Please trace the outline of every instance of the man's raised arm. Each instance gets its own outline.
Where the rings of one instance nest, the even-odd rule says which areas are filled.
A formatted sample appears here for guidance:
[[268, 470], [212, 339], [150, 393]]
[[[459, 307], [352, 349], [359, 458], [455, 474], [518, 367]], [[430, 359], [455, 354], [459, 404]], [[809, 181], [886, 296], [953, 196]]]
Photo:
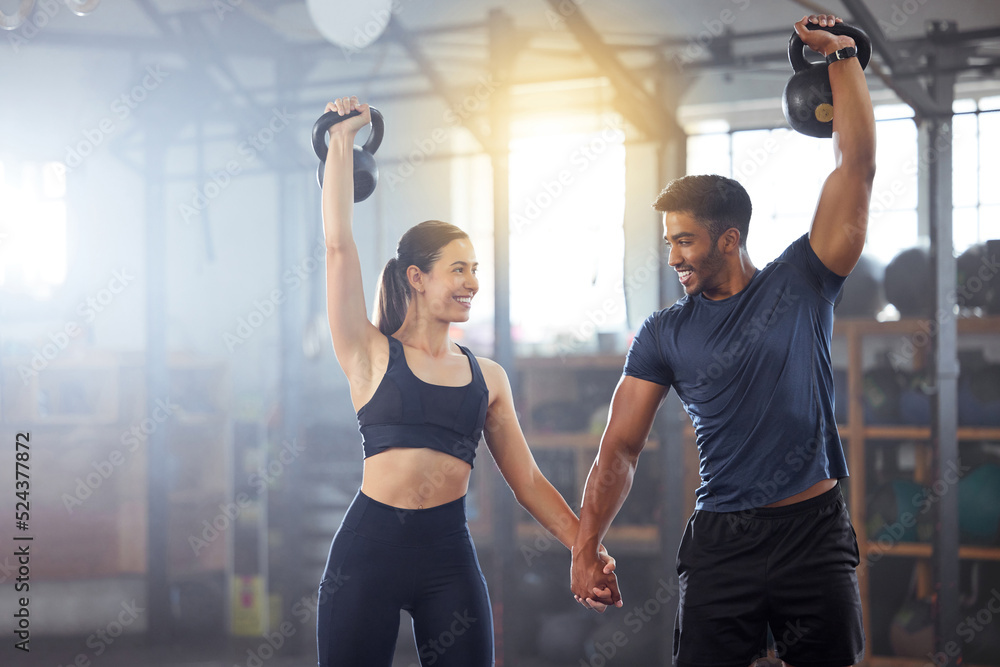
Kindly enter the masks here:
[[[856, 56], [830, 63], [828, 70], [834, 103], [833, 140], [836, 166], [824, 184], [810, 232], [810, 244], [824, 265], [838, 275], [845, 276], [852, 271], [862, 252], [865, 242], [872, 185], [875, 172], [875, 124], [873, 108], [864, 73]], [[813, 50], [826, 56], [841, 49], [856, 45], [851, 37], [836, 35], [824, 30], [808, 30], [806, 23], [828, 26], [840, 21], [830, 15], [807, 16], [795, 24], [795, 29], [802, 41]]]

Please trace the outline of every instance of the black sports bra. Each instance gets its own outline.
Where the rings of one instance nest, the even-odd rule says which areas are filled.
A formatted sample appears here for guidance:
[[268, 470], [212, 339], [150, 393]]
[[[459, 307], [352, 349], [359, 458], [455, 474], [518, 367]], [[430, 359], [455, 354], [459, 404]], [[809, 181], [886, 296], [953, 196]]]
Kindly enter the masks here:
[[475, 356], [463, 345], [458, 346], [469, 359], [473, 380], [465, 386], [446, 386], [427, 383], [416, 377], [407, 365], [402, 342], [388, 335], [390, 354], [385, 374], [373, 396], [357, 413], [359, 429], [363, 437], [364, 457], [366, 458], [392, 447], [431, 448], [454, 456], [472, 465], [485, 423], [489, 393], [484, 377]]

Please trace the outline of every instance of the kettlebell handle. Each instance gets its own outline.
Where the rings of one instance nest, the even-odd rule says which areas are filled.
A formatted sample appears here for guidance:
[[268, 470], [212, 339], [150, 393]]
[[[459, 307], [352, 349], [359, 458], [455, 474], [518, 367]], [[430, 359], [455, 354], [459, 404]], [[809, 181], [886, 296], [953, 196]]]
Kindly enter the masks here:
[[[361, 115], [361, 111], [355, 110], [343, 116], [334, 111], [328, 111], [321, 115], [314, 125], [312, 136], [312, 143], [316, 154], [320, 160], [325, 161], [328, 152], [328, 148], [326, 136], [328, 131], [332, 126], [349, 118]], [[380, 112], [375, 107], [369, 107], [371, 116], [371, 124], [372, 128], [369, 136], [361, 149], [370, 154], [374, 154], [380, 146], [384, 133], [384, 121]]]
[[[806, 26], [811, 30], [824, 30], [836, 35], [845, 35], [853, 38], [857, 48], [859, 63], [864, 70], [867, 66], [872, 52], [871, 41], [867, 34], [860, 28], [844, 23], [837, 23], [832, 26], [822, 26], [810, 23]], [[814, 65], [806, 59], [803, 52], [805, 44], [794, 30], [789, 41], [788, 54], [789, 61], [795, 72], [799, 72], [810, 68]]]

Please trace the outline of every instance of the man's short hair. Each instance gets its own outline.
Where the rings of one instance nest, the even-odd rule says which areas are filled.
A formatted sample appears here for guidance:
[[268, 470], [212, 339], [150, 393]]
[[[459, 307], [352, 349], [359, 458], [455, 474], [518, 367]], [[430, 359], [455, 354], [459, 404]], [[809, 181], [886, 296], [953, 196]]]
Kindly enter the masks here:
[[714, 244], [725, 231], [731, 228], [737, 229], [740, 234], [740, 245], [745, 247], [752, 210], [751, 202], [747, 192], [736, 180], [718, 175], [689, 175], [671, 181], [660, 193], [653, 205], [654, 209], [661, 212], [689, 213], [707, 229]]

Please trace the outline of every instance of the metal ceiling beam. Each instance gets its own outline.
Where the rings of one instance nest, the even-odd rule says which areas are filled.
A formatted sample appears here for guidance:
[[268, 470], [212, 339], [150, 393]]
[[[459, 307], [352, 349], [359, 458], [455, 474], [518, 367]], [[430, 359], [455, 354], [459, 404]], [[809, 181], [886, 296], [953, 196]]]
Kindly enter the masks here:
[[862, 0], [842, 0], [845, 6], [851, 14], [852, 21], [866, 32], [871, 39], [873, 50], [881, 56], [883, 62], [891, 69], [895, 69], [901, 58], [895, 46], [882, 30], [876, 18]]
[[624, 65], [613, 48], [606, 44], [601, 36], [585, 17], [577, 4], [566, 12], [564, 0], [547, 0], [557, 16], [561, 18], [583, 48], [585, 53], [604, 71], [621, 99], [618, 111], [630, 122], [651, 138], [661, 138], [683, 133], [674, 115], [648, 92], [641, 81], [633, 75], [633, 70]]
[[[404, 27], [400, 22], [397, 16], [393, 16], [389, 22], [385, 34], [399, 44], [416, 64], [423, 75], [429, 82], [434, 90], [452, 109], [461, 107], [463, 102], [455, 93], [454, 89], [449, 85], [420, 46], [416, 36]], [[464, 118], [462, 114], [456, 114], [464, 126], [469, 130], [485, 151], [490, 152], [490, 131], [475, 113]]]
[[[937, 43], [943, 45], [949, 45], [958, 44], [968, 46], [972, 45], [978, 42], [993, 41], [1000, 41], [1000, 26], [973, 30], [961, 31], [957, 30], [944, 32], [937, 37]], [[910, 48], [917, 46], [926, 46], [927, 42], [926, 38], [917, 38], [909, 40], [897, 40], [896, 44]]]
[[[233, 113], [233, 122], [238, 125], [241, 118], [248, 131], [253, 132], [267, 126], [273, 114], [270, 110], [263, 109], [232, 69], [227, 60], [227, 55], [220, 50], [212, 36], [208, 35], [200, 22], [202, 15], [187, 13], [177, 15], [181, 28], [175, 28], [150, 0], [133, 0], [147, 17], [160, 31], [166, 41], [174, 45], [174, 50], [191, 63], [197, 63], [201, 66], [208, 65], [224, 80], [229, 83], [233, 91], [220, 90], [214, 81], [218, 100], [223, 101]], [[273, 151], [258, 152], [264, 163], [278, 171], [297, 169], [303, 166], [295, 163], [295, 152], [283, 152], [284, 158], [277, 158]], [[242, 108], [231, 103], [233, 96], [245, 102]]]
[[897, 47], [888, 38], [882, 30], [876, 18], [862, 0], [842, 0], [845, 6], [851, 14], [851, 21], [864, 30], [870, 37], [874, 51], [878, 53], [885, 64], [893, 71], [889, 73], [880, 72], [885, 83], [905, 102], [911, 106], [918, 117], [929, 117], [950, 114], [952, 108], [942, 109], [937, 101], [918, 80], [904, 80], [893, 78], [902, 60]]

